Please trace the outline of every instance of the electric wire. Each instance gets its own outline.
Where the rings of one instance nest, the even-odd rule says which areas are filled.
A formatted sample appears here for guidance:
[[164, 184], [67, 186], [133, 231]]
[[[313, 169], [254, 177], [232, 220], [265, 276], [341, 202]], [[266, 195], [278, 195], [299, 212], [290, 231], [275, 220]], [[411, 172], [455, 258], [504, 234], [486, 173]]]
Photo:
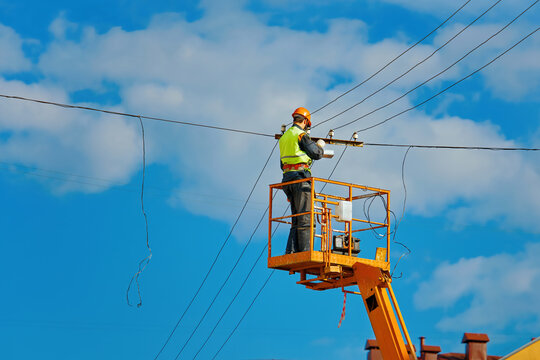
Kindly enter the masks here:
[[[5, 165], [6, 167], [0, 166], [0, 171], [5, 170], [22, 174], [65, 182], [87, 185], [113, 190], [133, 193], [134, 192], [140, 193], [140, 188], [136, 189], [125, 184], [109, 179], [71, 173], [55, 170], [34, 167], [0, 161], [0, 165]], [[186, 196], [191, 196], [215, 200], [231, 202], [242, 202], [246, 200], [234, 198], [225, 197], [214, 194], [208, 194], [182, 191], [177, 195], [171, 195], [169, 190], [162, 188], [148, 186], [145, 182], [145, 197], [152, 196], [158, 196], [165, 197], [169, 199], [182, 199]], [[68, 177], [55, 176], [48, 174], [38, 173], [34, 171], [63, 175]], [[82, 181], [74, 178], [89, 179], [97, 182]], [[23, 171], [22, 169], [33, 170], [31, 171]], [[198, 200], [208, 202], [208, 200]], [[261, 201], [256, 203], [262, 204]], [[150, 189], [154, 192], [149, 192]]]
[[[100, 178], [83, 175], [65, 172], [64, 171], [52, 170], [34, 167], [17, 164], [1, 161], [0, 160], [0, 164], [4, 165], [9, 166], [24, 168], [30, 170], [44, 171], [45, 172], [54, 173], [71, 177], [81, 178], [86, 179], [99, 181], [107, 183], [113, 185], [123, 185], [116, 182], [110, 179]], [[32, 174], [31, 172], [27, 174]], [[93, 185], [95, 184], [89, 183]]]
[[180, 317], [173, 329], [157, 354], [154, 359], [155, 360], [160, 356], [166, 346], [169, 342], [171, 338], [193, 303], [197, 297], [202, 288], [214, 267], [225, 246], [228, 242], [253, 193], [267, 166], [277, 146], [278, 142], [276, 142], [273, 147], [266, 161], [253, 186], [244, 204], [231, 229], [225, 240], [221, 246], [210, 267], [198, 288]]
[[402, 78], [416, 68], [431, 58], [438, 52], [446, 46], [460, 35], [481, 18], [502, 1], [503, 0], [499, 0], [494, 3], [486, 10], [480, 15], [453, 36], [443, 44], [426, 57], [411, 67], [400, 75], [365, 97], [360, 101], [354, 104], [334, 115], [318, 123], [317, 125], [321, 125], [336, 118], [349, 111], [356, 107], [397, 81]]
[[[222, 127], [212, 126], [198, 123], [186, 122], [168, 119], [113, 111], [90, 107], [65, 104], [54, 102], [11, 95], [0, 94], [0, 97], [10, 99], [14, 99], [52, 105], [67, 108], [81, 109], [95, 111], [123, 116], [134, 117], [139, 117], [150, 120], [161, 121], [185, 125], [188, 125], [220, 130], [236, 132], [260, 136], [270, 137], [274, 137], [274, 135], [262, 133]], [[400, 115], [405, 112], [409, 111], [416, 107], [420, 106], [435, 97], [489, 65], [531, 35], [539, 29], [537, 29], [525, 37], [490, 62], [461, 80], [430, 98], [414, 107], [397, 114], [392, 117], [374, 125], [374, 126], [359, 130], [362, 131], [367, 130]], [[405, 96], [412, 91], [441, 74], [441, 72], [393, 101], [362, 116], [334, 129], [339, 129], [363, 118], [389, 105]], [[537, 0], [507, 25], [500, 30], [485, 41], [486, 42], [503, 30], [539, 1]], [[475, 48], [462, 58], [459, 61], [476, 49]], [[462, 6], [463, 8], [469, 1]], [[449, 69], [447, 67], [443, 72]], [[479, 48], [483, 43], [478, 46]]]
[[272, 270], [267, 278], [263, 284], [260, 288], [258, 292], [251, 302], [239, 321], [237, 323], [225, 341], [221, 346], [216, 353], [212, 358], [212, 360], [215, 359], [234, 334], [239, 326], [242, 322], [263, 290], [266, 286], [272, 276], [275, 272], [275, 268], [274, 270]]
[[142, 305], [142, 299], [140, 290], [139, 277], [145, 269], [149, 263], [152, 257], [152, 251], [150, 247], [149, 241], [149, 237], [148, 220], [144, 205], [144, 187], [145, 183], [146, 163], [146, 158], [145, 135], [143, 122], [140, 116], [139, 118], [142, 138], [142, 163], [143, 167], [142, 171], [141, 192], [141, 210], [144, 217], [145, 222], [146, 236], [146, 246], [148, 250], [148, 255], [138, 263], [138, 270], [132, 277], [126, 290], [126, 300], [128, 305], [132, 306], [129, 300], [129, 294], [133, 281], [135, 281], [137, 288], [137, 292], [139, 301], [137, 304], [137, 308], [140, 308]]
[[[395, 226], [394, 238], [394, 242], [399, 244], [405, 248], [409, 252], [405, 253], [402, 253], [394, 266], [390, 276], [392, 278], [395, 271], [402, 258], [411, 254], [411, 249], [404, 244], [400, 242], [395, 242], [395, 237], [400, 224], [403, 219], [405, 213], [407, 197], [407, 190], [405, 180], [405, 164], [407, 156], [409, 152], [413, 147], [409, 146], [406, 151], [402, 160], [401, 173], [402, 183], [404, 191], [404, 197], [402, 211], [400, 218], [397, 222]], [[402, 272], [398, 278], [402, 277]]]
[[[340, 95], [324, 105], [311, 112], [311, 114], [314, 114], [330, 105], [335, 102], [339, 99], [353, 91], [377, 75], [401, 57], [426, 39], [445, 24], [466, 6], [471, 0], [468, 0], [459, 8], [440, 24], [434, 29], [422, 38], [395, 57], [391, 61], [386, 64], [373, 74], [349, 90]], [[313, 128], [317, 126], [316, 124]]]
[[[175, 357], [175, 360], [178, 359], [186, 347], [193, 337], [217, 299], [225, 286], [228, 282], [234, 271], [245, 253], [253, 238], [256, 232], [259, 228], [267, 213], [269, 205], [264, 212], [249, 239], [244, 246], [240, 254], [236, 260], [234, 264], [229, 273], [216, 293], [207, 308], [203, 315], [200, 319], [188, 338], [184, 343], [182, 347]], [[256, 264], [259, 259], [257, 259]]]
[[[375, 200], [378, 198], [380, 199], [385, 209], [387, 208], [387, 203], [382, 195], [376, 195], [365, 199], [363, 203], [363, 211], [369, 226], [376, 239], [380, 239], [386, 236], [386, 233], [382, 234], [378, 232], [376, 228], [374, 228], [371, 219], [371, 208]], [[385, 210], [385, 217], [383, 221], [384, 223], [388, 222], [388, 216]], [[365, 208], [368, 201], [369, 201], [369, 205]], [[392, 233], [392, 231], [389, 232]], [[394, 216], [395, 218], [395, 213]]]
[[[418, 85], [392, 101], [340, 126], [333, 129], [339, 129], [364, 118], [394, 103], [428, 82], [439, 76], [445, 72], [505, 29], [538, 2], [537, 0], [502, 28], [487, 39], [478, 45], [461, 58], [445, 69], [422, 83]], [[532, 35], [537, 32], [540, 28], [537, 28], [521, 39], [516, 43], [483, 66], [437, 93], [418, 104], [404, 110], [375, 124], [357, 131], [358, 132], [365, 131], [380, 125], [395, 118], [424, 104], [477, 73], [497, 60]], [[48, 104], [68, 108], [74, 108], [83, 109], [131, 117], [138, 117], [138, 115], [116, 112], [95, 108], [63, 104], [15, 96], [0, 94], [0, 97], [37, 102], [37, 103]], [[268, 137], [274, 137], [274, 135], [234, 129], [218, 127], [201, 124], [191, 123], [145, 116], [140, 116], [146, 119], [176, 123], [180, 124], [197, 126], [221, 130], [237, 132]]]
[[[427, 83], [443, 74], [493, 38], [503, 31], [526, 12], [540, 0], [537, 0], [504, 26], [485, 40], [479, 44], [453, 63], [444, 69], [408, 91], [391, 101], [352, 120], [346, 123], [336, 127], [333, 129], [336, 130], [345, 127], [374, 113], [391, 105]], [[486, 64], [455, 83], [421, 103], [403, 112], [397, 114], [373, 126], [358, 131], [358, 132], [366, 130], [379, 125], [389, 120], [415, 108], [421, 105], [435, 97], [443, 93], [447, 90], [463, 81], [491, 64], [537, 31], [537, 29], [527, 35], [508, 49], [496, 57]]]
[[38, 103], [43, 104], [56, 106], [64, 108], [87, 110], [97, 112], [134, 118], [139, 118], [156, 121], [191, 126], [199, 127], [217, 130], [233, 132], [268, 137], [274, 137], [274, 135], [257, 132], [238, 129], [209, 125], [198, 123], [175, 120], [171, 119], [140, 115], [123, 112], [114, 111], [93, 107], [84, 106], [67, 104], [31, 98], [13, 95], [0, 94], [0, 97], [8, 99], [13, 99]]
[[[515, 47], [538, 31], [540, 27], [534, 30], [502, 53], [481, 67], [459, 80], [442, 90], [421, 102], [396, 114], [385, 119], [375, 124], [359, 130], [356, 132], [362, 132], [373, 128], [381, 125], [401, 115], [421, 106], [429, 101], [445, 92], [460, 83], [482, 70], [494, 62], [507, 53]], [[354, 121], [361, 119], [359, 118]]]
[[[227, 313], [230, 308], [237, 298], [243, 288], [247, 282], [256, 266], [266, 251], [268, 247], [268, 243], [266, 243], [261, 250], [261, 251], [245, 277], [241, 285], [238, 289], [234, 296], [226, 308], [222, 313], [212, 330], [203, 343], [193, 358], [194, 360], [203, 349], [206, 345], [222, 320]], [[269, 208], [268, 207], [265, 213], [259, 222], [251, 236], [252, 238], [257, 231]], [[278, 223], [273, 232], [271, 237], [273, 237], [278, 228], [280, 224]], [[283, 215], [285, 215], [289, 208], [288, 206]]]
[[364, 146], [396, 147], [418, 148], [429, 149], [439, 149], [462, 150], [478, 150], [501, 151], [540, 151], [540, 148], [513, 147], [495, 147], [473, 146], [460, 146], [438, 145], [429, 145], [407, 144], [399, 144], [377, 143], [364, 143]]

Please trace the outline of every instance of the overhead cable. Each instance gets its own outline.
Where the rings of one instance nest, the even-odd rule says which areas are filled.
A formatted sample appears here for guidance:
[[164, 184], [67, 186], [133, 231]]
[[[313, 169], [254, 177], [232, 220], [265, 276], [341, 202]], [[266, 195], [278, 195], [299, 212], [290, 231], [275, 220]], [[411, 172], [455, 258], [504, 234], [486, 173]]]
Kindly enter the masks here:
[[[468, 56], [500, 33], [538, 2], [540, 0], [537, 0], [507, 24], [500, 29], [485, 40], [479, 44], [453, 63], [441, 71], [399, 96], [393, 100], [350, 121], [334, 128], [334, 130], [342, 128], [360, 120], [370, 115], [391, 105], [422, 86], [441, 75], [460, 62]], [[523, 38], [518, 42], [501, 54], [482, 67], [473, 72], [467, 76], [456, 82], [449, 87], [432, 97], [418, 105], [409, 109], [405, 112], [409, 111], [419, 106], [444, 92], [450, 88], [478, 72], [492, 63], [505, 54], [531, 35], [539, 29], [537, 29]], [[369, 127], [360, 131], [362, 131], [372, 128]], [[395, 117], [400, 115], [401, 113], [393, 116]], [[387, 119], [381, 123], [388, 121]]]
[[155, 357], [154, 360], [158, 358], [163, 351], [166, 346], [169, 342], [176, 330], [188, 311], [198, 295], [213, 269], [225, 246], [228, 242], [253, 193], [267, 166], [275, 150], [278, 143], [276, 142], [273, 147], [270, 153], [251, 190], [247, 198], [230, 231], [215, 257], [211, 265], [201, 283], [177, 322], [170, 333], [165, 342]]
[[266, 286], [272, 276], [275, 272], [275, 270], [272, 270], [263, 284], [260, 288], [259, 290], [242, 316], [228, 336], [227, 338], [217, 351], [212, 358], [212, 360], [214, 360], [218, 355], [231, 338], [234, 334], [244, 319], [263, 290]]
[[407, 144], [399, 144], [377, 143], [364, 143], [364, 146], [396, 147], [418, 148], [437, 149], [452, 149], [456, 150], [460, 149], [465, 150], [481, 150], [504, 151], [540, 151], [540, 148], [511, 147], [495, 147], [473, 146], [460, 146], [438, 145], [429, 145]]
[[[264, 212], [249, 239], [244, 246], [240, 254], [237, 258], [233, 266], [229, 272], [227, 276], [214, 296], [203, 315], [199, 320], [197, 324], [177, 354], [174, 360], [178, 359], [184, 350], [195, 334], [197, 330], [214, 304], [235, 270], [246, 251], [252, 240], [255, 234], [259, 228], [267, 213], [269, 208], [269, 205]], [[259, 259], [257, 259], [255, 263], [256, 264]], [[202, 348], [198, 350], [200, 351]]]
[[365, 97], [360, 101], [350, 106], [344, 110], [322, 121], [317, 123], [317, 127], [318, 126], [329, 121], [338, 117], [354, 108], [386, 88], [409, 73], [417, 67], [427, 61], [466, 30], [503, 0], [499, 0], [494, 3], [486, 10], [480, 15], [453, 36], [442, 45], [436, 49], [429, 55], [411, 67], [400, 75]]
[[130, 113], [114, 111], [91, 107], [67, 104], [36, 99], [12, 95], [0, 94], [0, 97], [44, 104], [56, 106], [65, 108], [86, 110], [121, 116], [136, 118], [141, 118], [149, 120], [164, 122], [182, 125], [199, 127], [232, 132], [268, 137], [274, 137], [274, 135], [266, 134], [258, 132], [216, 126], [170, 119], [134, 114]]
[[415, 105], [381, 121], [375, 124], [357, 131], [360, 132], [368, 130], [383, 124], [405, 113], [421, 106], [429, 101], [445, 92], [451, 88], [472, 76], [485, 68], [497, 60], [518, 45], [526, 39], [531, 36], [538, 31], [540, 27], [539, 27], [524, 37], [512, 46], [483, 66], [472, 72], [458, 81], [455, 82], [449, 86], [423, 101]]
[[[314, 114], [330, 105], [335, 102], [339, 99], [353, 91], [377, 75], [405, 54], [422, 42], [440, 28], [453, 17], [465, 7], [471, 0], [468, 0], [445, 20], [434, 29], [422, 38], [394, 58], [373, 74], [352, 88], [335, 98], [329, 102], [313, 111], [311, 114]], [[317, 126], [316, 124], [313, 128]]]
[[[106, 190], [110, 189], [115, 191], [132, 192], [140, 193], [140, 188], [128, 187], [123, 183], [119, 183], [110, 179], [99, 178], [60, 171], [27, 166], [13, 163], [9, 163], [0, 161], [0, 171], [6, 170], [11, 171], [15, 171], [21, 174], [49, 179], [64, 182], [100, 187]], [[204, 194], [192, 192], [179, 191], [179, 195], [171, 195], [169, 190], [163, 188], [151, 187], [145, 183], [145, 188], [144, 192], [145, 197], [152, 196], [157, 196], [181, 199], [185, 196], [193, 196], [213, 199], [211, 200], [219, 199], [219, 201], [238, 202], [246, 200], [244, 199], [229, 198], [217, 195]], [[104, 182], [100, 183], [78, 180], [76, 178], [87, 179]], [[51, 175], [56, 174], [68, 176], [64, 177]], [[33, 171], [39, 171], [51, 174], [44, 174]], [[33, 170], [31, 171], [25, 171], [21, 169]], [[155, 192], [148, 192], [152, 190]], [[1, 166], [6, 165], [7, 167]]]
[[[260, 260], [266, 251], [268, 247], [268, 242], [262, 248], [259, 255], [253, 263], [250, 269], [244, 278], [241, 285], [231, 300], [226, 308], [222, 313], [218, 320], [209, 334], [193, 358], [194, 360], [203, 349], [212, 336], [218, 326], [228, 311], [235, 301], [249, 279], [253, 271]], [[262, 217], [255, 229], [251, 235], [250, 240], [255, 234], [266, 215], [269, 208], [268, 207]], [[274, 229], [272, 236], [273, 237], [277, 230], [280, 224], [278, 224]], [[288, 206], [283, 215], [285, 215], [289, 208]]]

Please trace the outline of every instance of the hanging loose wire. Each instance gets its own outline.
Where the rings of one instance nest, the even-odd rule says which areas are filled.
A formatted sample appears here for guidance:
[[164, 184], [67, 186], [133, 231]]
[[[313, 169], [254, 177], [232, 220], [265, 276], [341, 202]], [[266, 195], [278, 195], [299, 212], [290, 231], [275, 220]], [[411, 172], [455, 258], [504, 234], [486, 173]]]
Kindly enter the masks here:
[[142, 161], [143, 167], [142, 171], [141, 194], [141, 208], [143, 216], [144, 216], [146, 233], [146, 246], [148, 250], [148, 256], [141, 260], [138, 265], [138, 270], [132, 277], [127, 288], [126, 293], [126, 301], [129, 306], [133, 306], [130, 302], [129, 297], [129, 293], [133, 282], [135, 281], [137, 289], [138, 299], [137, 307], [142, 307], [142, 299], [140, 290], [139, 277], [144, 270], [146, 268], [152, 257], [152, 251], [150, 247], [149, 241], [149, 237], [148, 220], [144, 205], [144, 186], [145, 182], [146, 162], [145, 135], [143, 122], [140, 116], [139, 118], [140, 123], [142, 138]]
[[268, 157], [251, 190], [244, 204], [231, 229], [225, 240], [220, 248], [211, 265], [200, 285], [192, 297], [190, 301], [164, 343], [154, 359], [155, 360], [158, 358], [165, 348], [188, 311], [195, 300], [213, 269], [225, 246], [228, 242], [253, 193], [267, 166], [275, 150], [278, 143], [276, 142], [273, 147]]
[[[340, 95], [324, 105], [311, 112], [312, 115], [332, 104], [339, 99], [353, 91], [377, 75], [401, 57], [426, 39], [430, 36], [445, 24], [466, 6], [472, 0], [468, 0], [459, 8], [440, 24], [434, 29], [422, 38], [405, 50], [390, 61], [373, 74], [349, 90]], [[314, 128], [319, 125], [315, 125]]]
[[475, 23], [497, 5], [503, 0], [498, 0], [493, 4], [486, 10], [453, 36], [439, 47], [436, 49], [429, 55], [411, 67], [400, 75], [365, 97], [360, 101], [356, 103], [334, 115], [318, 123], [317, 125], [320, 125], [334, 119], [351, 110], [364, 102], [368, 99], [380, 92], [403, 77], [422, 64], [434, 56], [438, 52], [445, 47]]
[[[406, 151], [403, 158], [401, 169], [401, 173], [402, 183], [404, 191], [404, 198], [403, 202], [402, 213], [399, 220], [396, 224], [394, 230], [393, 241], [398, 244], [405, 248], [407, 251], [406, 253], [402, 253], [398, 260], [394, 266], [392, 271], [390, 275], [393, 279], [393, 275], [398, 265], [402, 258], [407, 256], [411, 254], [411, 250], [407, 246], [401, 242], [397, 242], [395, 239], [398, 228], [404, 216], [406, 207], [407, 195], [407, 190], [405, 180], [405, 164], [407, 156], [409, 152], [412, 148], [412, 146], [409, 146]], [[402, 272], [398, 278], [402, 276]]]

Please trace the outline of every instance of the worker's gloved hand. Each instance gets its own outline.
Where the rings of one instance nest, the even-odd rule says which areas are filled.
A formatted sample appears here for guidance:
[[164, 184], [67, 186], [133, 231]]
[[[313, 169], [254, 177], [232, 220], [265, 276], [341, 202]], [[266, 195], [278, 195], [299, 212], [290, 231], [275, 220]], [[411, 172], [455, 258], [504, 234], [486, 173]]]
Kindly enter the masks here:
[[324, 148], [326, 144], [324, 140], [320, 139], [317, 141], [317, 145], [321, 148]]

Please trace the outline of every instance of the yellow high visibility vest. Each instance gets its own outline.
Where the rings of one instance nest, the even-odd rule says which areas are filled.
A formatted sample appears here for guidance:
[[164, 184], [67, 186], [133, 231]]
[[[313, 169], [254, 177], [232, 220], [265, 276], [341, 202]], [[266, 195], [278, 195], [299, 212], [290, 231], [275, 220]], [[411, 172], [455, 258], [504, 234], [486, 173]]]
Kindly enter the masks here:
[[280, 154], [280, 158], [282, 163], [286, 165], [288, 164], [292, 165], [301, 163], [305, 163], [311, 166], [312, 160], [305, 152], [301, 150], [299, 146], [299, 142], [301, 138], [305, 133], [305, 132], [294, 125], [288, 129], [279, 140]]

